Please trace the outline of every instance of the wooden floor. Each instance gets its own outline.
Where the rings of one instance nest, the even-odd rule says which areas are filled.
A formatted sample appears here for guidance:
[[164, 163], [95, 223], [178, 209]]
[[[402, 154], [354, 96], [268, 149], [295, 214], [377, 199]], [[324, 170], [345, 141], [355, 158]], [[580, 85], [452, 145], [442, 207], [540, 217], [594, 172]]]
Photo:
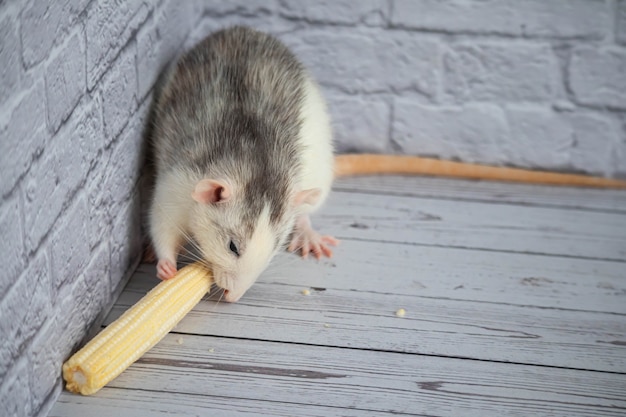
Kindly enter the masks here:
[[[216, 303], [216, 295], [202, 301], [164, 340], [94, 397], [83, 397], [63, 392], [50, 416], [382, 416], [626, 416], [626, 192], [542, 187], [436, 179], [388, 177], [351, 179], [338, 182], [327, 207], [313, 220], [320, 230], [343, 240], [330, 261], [305, 261], [284, 253], [237, 304]], [[116, 318], [155, 284], [153, 265], [141, 265], [106, 321]], [[399, 308], [407, 310], [404, 318], [394, 315]]]

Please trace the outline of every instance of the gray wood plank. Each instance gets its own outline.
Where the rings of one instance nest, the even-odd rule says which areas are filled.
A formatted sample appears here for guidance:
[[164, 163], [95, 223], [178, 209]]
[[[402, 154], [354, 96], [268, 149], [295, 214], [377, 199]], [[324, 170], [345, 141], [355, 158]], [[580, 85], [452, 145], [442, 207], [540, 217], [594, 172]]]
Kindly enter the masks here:
[[626, 382], [623, 375], [533, 366], [491, 363], [487, 367], [484, 362], [476, 361], [381, 352], [294, 345], [284, 345], [275, 343], [196, 336], [169, 335], [136, 363], [111, 383], [112, 387], [224, 397], [345, 408], [383, 413], [427, 414], [433, 416], [488, 416], [519, 415], [582, 416], [620, 416], [626, 414]]
[[[210, 395], [193, 395], [163, 391], [147, 391], [139, 389], [124, 389], [105, 387], [93, 397], [84, 397], [64, 391], [47, 417], [85, 417], [89, 416], [100, 417], [105, 416], [128, 417], [236, 417], [259, 416], [310, 417], [342, 416], [347, 417], [370, 417], [379, 416], [379, 413], [345, 408], [337, 408], [288, 402], [279, 402], [231, 397], [222, 397]], [[415, 414], [398, 414], [402, 416], [415, 416]]]
[[450, 199], [460, 201], [481, 201], [505, 204], [532, 205], [550, 207], [569, 208], [606, 211], [626, 213], [626, 190], [579, 188], [581, 187], [560, 187], [481, 181], [412, 176], [366, 176], [358, 177], [339, 178], [334, 185], [334, 189], [338, 191], [359, 192], [392, 195], [404, 195], [417, 197]]
[[318, 262], [311, 260], [302, 260], [291, 254], [281, 254], [276, 261], [262, 276], [261, 281], [288, 284], [373, 292], [382, 292], [401, 295], [416, 295], [435, 298], [467, 300], [493, 303], [626, 314], [626, 269], [623, 264], [607, 261], [568, 258], [523, 254], [449, 248], [415, 246], [391, 243], [345, 240], [335, 249], [335, 258]]
[[[626, 351], [626, 193], [417, 178], [340, 180], [328, 206], [314, 221], [324, 233], [334, 233], [344, 239], [333, 260], [305, 261], [283, 253], [239, 303], [230, 304], [204, 300], [165, 339], [94, 398], [64, 393], [49, 415], [117, 415], [121, 416], [220, 415], [368, 416], [386, 414], [447, 416], [531, 415], [570, 416], [626, 415]], [[112, 320], [156, 283], [153, 266], [143, 265], [121, 296], [107, 320]], [[400, 306], [408, 311], [403, 319], [393, 315]], [[309, 297], [299, 293], [303, 288], [312, 288]]]
[[607, 213], [528, 206], [504, 205], [467, 201], [463, 202], [404, 196], [388, 196], [373, 194], [334, 192], [314, 223], [322, 233], [335, 235], [336, 237], [428, 245], [474, 248], [495, 251], [505, 251], [614, 260], [622, 262], [626, 261], [626, 214]]
[[[450, 248], [413, 246], [400, 244], [350, 240], [346, 239], [336, 248], [333, 259], [317, 261], [310, 259], [304, 260], [293, 254], [280, 253], [257, 282], [343, 290], [448, 299], [560, 309], [626, 314], [626, 269], [623, 264], [609, 261], [580, 259]], [[148, 282], [157, 283], [153, 265], [143, 263], [136, 273], [147, 274]], [[129, 290], [142, 281], [135, 279], [129, 283]]]
[[[216, 303], [217, 295], [210, 301], [202, 301], [174, 330], [179, 333], [232, 337], [305, 344], [391, 351], [574, 368], [626, 373], [626, 316], [582, 311], [538, 308], [505, 304], [422, 297], [416, 292], [411, 295], [390, 294], [383, 289], [377, 292], [317, 287], [314, 281], [310, 296], [301, 295], [302, 286], [260, 281], [236, 304]], [[106, 322], [110, 323], [135, 303], [154, 285], [153, 269], [144, 267], [117, 302]], [[394, 315], [398, 308], [406, 308], [407, 314], [403, 319]]]

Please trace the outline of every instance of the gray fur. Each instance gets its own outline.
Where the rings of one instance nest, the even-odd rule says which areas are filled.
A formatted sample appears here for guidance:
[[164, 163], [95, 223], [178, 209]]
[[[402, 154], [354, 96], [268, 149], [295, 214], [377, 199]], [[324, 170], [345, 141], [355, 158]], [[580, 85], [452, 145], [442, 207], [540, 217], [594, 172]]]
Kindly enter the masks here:
[[301, 155], [297, 139], [301, 122], [299, 113], [303, 99], [304, 69], [291, 52], [275, 38], [245, 27], [235, 27], [214, 33], [181, 57], [168, 79], [156, 104], [153, 135], [157, 173], [172, 170], [187, 171], [192, 178], [233, 178], [242, 189], [246, 208], [241, 226], [250, 231], [265, 204], [270, 203], [272, 222], [278, 223], [288, 210], [289, 195], [293, 192], [294, 180], [298, 178]]

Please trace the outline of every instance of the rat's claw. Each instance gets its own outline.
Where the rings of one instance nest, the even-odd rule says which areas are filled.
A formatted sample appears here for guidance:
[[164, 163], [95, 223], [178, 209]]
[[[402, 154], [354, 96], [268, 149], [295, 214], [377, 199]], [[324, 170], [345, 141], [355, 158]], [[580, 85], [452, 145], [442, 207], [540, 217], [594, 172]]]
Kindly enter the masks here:
[[334, 254], [329, 246], [336, 246], [339, 244], [339, 240], [329, 235], [319, 237], [313, 250], [315, 254], [317, 259], [321, 259], [322, 255], [330, 258]]
[[321, 240], [322, 242], [332, 246], [337, 246], [340, 242], [339, 240], [332, 236], [328, 235], [325, 235], [321, 237]]
[[157, 277], [162, 280], [167, 280], [173, 278], [177, 271], [176, 265], [172, 262], [168, 260], [162, 259], [158, 261], [157, 268]]

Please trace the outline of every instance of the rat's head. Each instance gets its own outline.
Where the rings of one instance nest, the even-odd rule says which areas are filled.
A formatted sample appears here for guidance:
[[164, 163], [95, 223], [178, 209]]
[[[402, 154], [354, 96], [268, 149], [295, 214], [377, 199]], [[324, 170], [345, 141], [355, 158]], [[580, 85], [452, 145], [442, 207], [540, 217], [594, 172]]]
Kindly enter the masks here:
[[191, 230], [206, 261], [211, 265], [216, 285], [225, 290], [224, 300], [235, 303], [253, 284], [279, 250], [283, 249], [293, 227], [300, 206], [306, 203], [310, 204], [320, 196], [317, 189], [294, 193], [290, 198], [268, 198], [262, 193], [250, 192], [250, 187], [236, 185], [226, 180], [203, 179], [196, 184], [192, 197], [195, 201], [190, 221]]

